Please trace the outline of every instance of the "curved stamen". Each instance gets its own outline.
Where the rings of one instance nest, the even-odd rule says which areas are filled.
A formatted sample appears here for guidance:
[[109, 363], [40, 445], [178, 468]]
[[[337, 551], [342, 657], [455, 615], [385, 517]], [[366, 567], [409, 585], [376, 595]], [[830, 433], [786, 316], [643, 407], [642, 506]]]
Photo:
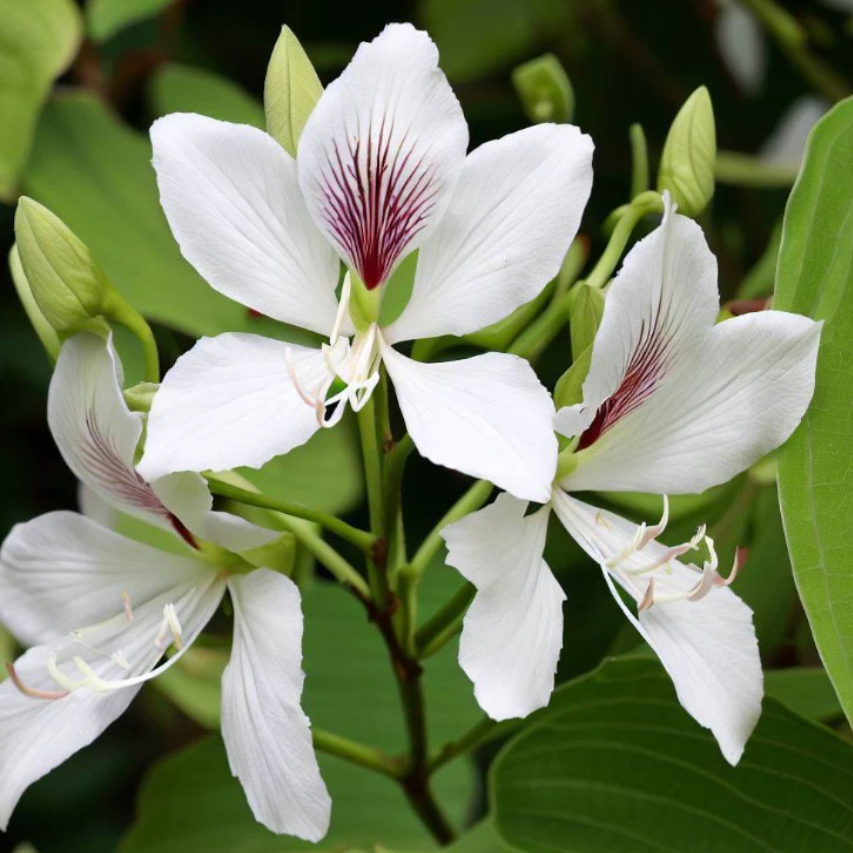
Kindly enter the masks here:
[[30, 698], [52, 701], [55, 701], [66, 697], [70, 694], [67, 690], [59, 691], [52, 691], [32, 688], [24, 684], [19, 675], [13, 663], [7, 661], [6, 668], [10, 680], [15, 687], [24, 695]]

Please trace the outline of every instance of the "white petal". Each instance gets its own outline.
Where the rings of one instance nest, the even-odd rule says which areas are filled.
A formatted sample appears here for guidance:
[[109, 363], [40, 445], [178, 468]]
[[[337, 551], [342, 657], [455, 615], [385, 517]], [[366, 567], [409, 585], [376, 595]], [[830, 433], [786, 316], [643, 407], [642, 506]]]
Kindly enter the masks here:
[[[4, 768], [0, 776], [0, 830], [6, 830], [12, 812], [21, 796], [28, 787], [95, 739], [126, 710], [140, 688], [134, 688], [108, 693], [78, 691], [59, 701], [49, 701], [23, 696], [8, 678], [0, 686], [0, 767]], [[40, 646], [30, 650], [17, 663], [17, 671], [22, 680], [37, 688], [52, 689], [45, 675], [50, 647]]]
[[313, 218], [349, 265], [355, 268], [369, 289], [386, 280], [399, 260], [421, 244], [446, 208], [462, 167], [468, 140], [467, 128], [460, 106], [438, 66], [438, 51], [427, 35], [406, 24], [392, 24], [370, 43], [361, 45], [344, 73], [326, 89], [305, 126], [298, 149], [299, 182]]
[[752, 96], [757, 95], [763, 89], [767, 70], [767, 48], [763, 29], [751, 12], [744, 8], [736, 1], [726, 4], [719, 14], [716, 24], [716, 38], [719, 51], [725, 63], [744, 92]]
[[196, 536], [236, 553], [260, 547], [280, 538], [281, 533], [261, 527], [230, 513], [212, 510], [213, 499], [206, 482], [202, 476], [193, 472], [178, 472], [153, 481], [152, 487], [165, 506]]
[[58, 638], [77, 628], [98, 623], [125, 612], [125, 592], [133, 613], [147, 601], [158, 598], [176, 587], [204, 583], [207, 576], [216, 574], [211, 567], [195, 559], [168, 554], [123, 537], [76, 513], [61, 511], [47, 514], [13, 528], [0, 549], [0, 619], [23, 644], [43, 643]]
[[77, 497], [78, 508], [81, 514], [104, 527], [110, 529], [114, 529], [119, 516], [118, 512], [113, 505], [106, 501], [96, 492], [82, 482], [78, 482]]
[[477, 701], [486, 713], [495, 720], [523, 717], [548, 704], [554, 685], [555, 672], [563, 640], [562, 605], [566, 597], [543, 558], [549, 509], [545, 507], [525, 518], [527, 503], [502, 493], [493, 504], [443, 529], [442, 535], [448, 547], [447, 564], [456, 568], [478, 589], [477, 595], [465, 616], [460, 643], [459, 664], [474, 684]]
[[[711, 730], [730, 764], [737, 764], [760, 715], [763, 683], [759, 653], [750, 610], [729, 588], [714, 588], [701, 600], [657, 603], [637, 617], [629, 610], [616, 590], [605, 563], [628, 546], [636, 527], [613, 513], [601, 511], [555, 489], [554, 509], [567, 530], [590, 557], [600, 564], [612, 593], [622, 610], [657, 654], [673, 681], [680, 703], [701, 725]], [[641, 600], [649, 579], [682, 591], [693, 588], [700, 574], [677, 560], [648, 574], [630, 575], [629, 571], [663, 559], [667, 552], [666, 546], [653, 541], [639, 553], [629, 557], [612, 572], [613, 578], [637, 601]]]
[[537, 296], [557, 272], [578, 228], [592, 185], [592, 140], [573, 126], [542, 124], [482, 145], [468, 156], [449, 207], [433, 234], [421, 246], [412, 296], [401, 317], [384, 334], [389, 343], [446, 334], [463, 335], [497, 322]]
[[508, 354], [490, 353], [462, 360], [431, 364], [415, 362], [382, 343], [382, 354], [409, 432], [420, 454], [436, 463], [491, 482], [520, 498], [542, 502], [547, 501], [556, 468], [557, 443], [551, 424], [554, 413], [551, 398], [528, 363], [522, 359]]
[[[610, 398], [608, 418], [613, 421], [633, 410], [652, 395], [661, 382], [666, 369], [677, 364], [684, 353], [692, 351], [713, 325], [719, 310], [716, 260], [706, 244], [700, 228], [690, 219], [675, 214], [668, 200], [662, 225], [634, 246], [627, 256], [619, 273], [608, 289], [602, 321], [595, 338], [590, 369], [583, 386], [583, 423], [589, 427], [601, 405]], [[558, 415], [558, 427], [564, 416]]]
[[303, 388], [311, 392], [326, 378], [327, 372], [321, 351], [291, 345], [254, 335], [230, 333], [213, 338], [203, 338], [187, 353], [180, 358], [166, 376], [154, 399], [149, 417], [146, 450], [137, 470], [149, 481], [177, 471], [223, 470], [240, 466], [261, 467], [266, 461], [306, 442], [319, 427], [315, 411], [302, 400], [292, 382], [288, 365], [287, 350], [292, 351], [294, 372]]
[[282, 147], [261, 130], [192, 114], [172, 114], [155, 122], [150, 130], [161, 203], [185, 258], [219, 292], [270, 317], [327, 335], [334, 325], [337, 308], [334, 292], [338, 281], [339, 263], [330, 245], [312, 223], [298, 186], [296, 163]]
[[671, 494], [700, 492], [731, 479], [787, 440], [801, 420], [812, 398], [821, 324], [799, 315], [767, 311], [730, 319], [714, 327], [697, 350], [649, 400], [602, 435], [588, 450], [579, 454], [579, 465], [563, 484], [571, 490], [630, 490]]
[[134, 471], [135, 453], [142, 430], [142, 414], [129, 411], [123, 396], [119, 379], [121, 371], [112, 343], [92, 334], [82, 333], [67, 340], [61, 350], [50, 385], [48, 400], [48, 424], [64, 460], [75, 475], [105, 501], [148, 521], [170, 522], [170, 514], [149, 485]]
[[302, 658], [303, 616], [298, 588], [287, 577], [263, 569], [228, 581], [235, 612], [234, 640], [231, 658], [223, 676], [222, 729], [232, 773], [240, 779], [256, 819], [272, 831], [316, 842], [323, 838], [328, 829], [332, 803], [320, 774], [312, 743], [310, 723], [300, 706], [303, 685]]
[[674, 494], [699, 492], [730, 479], [786, 440], [803, 416], [812, 395], [820, 325], [804, 317], [773, 311], [744, 316], [714, 326], [719, 307], [716, 285], [716, 264], [699, 227], [687, 218], [673, 214], [668, 204], [663, 224], [633, 249], [609, 290], [600, 328], [595, 340], [590, 371], [583, 385], [584, 399], [581, 409], [560, 410], [554, 424], [561, 432], [581, 424], [577, 469], [561, 483], [568, 490], [625, 490]]
[[760, 156], [764, 161], [773, 164], [798, 169], [802, 160], [808, 136], [816, 122], [826, 113], [830, 106], [824, 99], [814, 96], [805, 96], [796, 100], [784, 115], [770, 137], [761, 148]]

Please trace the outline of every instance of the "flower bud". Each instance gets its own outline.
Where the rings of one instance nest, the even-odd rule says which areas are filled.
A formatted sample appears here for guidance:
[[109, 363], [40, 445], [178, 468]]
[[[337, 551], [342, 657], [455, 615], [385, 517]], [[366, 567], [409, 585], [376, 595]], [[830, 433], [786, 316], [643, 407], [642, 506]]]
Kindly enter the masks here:
[[98, 325], [105, 300], [110, 290], [106, 277], [85, 245], [56, 215], [30, 198], [22, 197], [19, 202], [15, 218], [15, 231], [22, 270], [31, 290], [33, 298], [45, 320], [61, 338], [80, 330]]
[[583, 402], [583, 384], [591, 366], [592, 346], [588, 346], [573, 363], [557, 382], [553, 396], [555, 406], [557, 410], [566, 406], [571, 406]]
[[512, 75], [513, 84], [529, 119], [534, 123], [549, 122], [567, 123], [571, 121], [574, 110], [574, 92], [569, 78], [557, 57], [549, 53], [516, 67]]
[[10, 252], [9, 259], [10, 273], [21, 303], [34, 329], [53, 362], [58, 358], [61, 345], [60, 341], [55, 331], [45, 318], [35, 301], [28, 281], [22, 267], [17, 245], [14, 245]]
[[124, 390], [123, 394], [129, 409], [137, 412], [148, 413], [153, 402], [154, 396], [160, 387], [158, 383], [144, 381]]
[[688, 99], [682, 107], [671, 126], [664, 148], [659, 169], [658, 188], [660, 192], [669, 191], [682, 214], [693, 217], [699, 216], [714, 195], [714, 170], [716, 155], [716, 139], [713, 109], [709, 93], [705, 87], [699, 87]]
[[600, 289], [582, 283], [577, 290], [575, 300], [571, 311], [570, 326], [572, 357], [575, 362], [587, 348], [591, 347], [603, 315], [605, 298]]
[[289, 27], [284, 26], [273, 50], [265, 77], [264, 101], [267, 131], [295, 158], [299, 138], [310, 114], [323, 92], [323, 88], [314, 68], [298, 40]]

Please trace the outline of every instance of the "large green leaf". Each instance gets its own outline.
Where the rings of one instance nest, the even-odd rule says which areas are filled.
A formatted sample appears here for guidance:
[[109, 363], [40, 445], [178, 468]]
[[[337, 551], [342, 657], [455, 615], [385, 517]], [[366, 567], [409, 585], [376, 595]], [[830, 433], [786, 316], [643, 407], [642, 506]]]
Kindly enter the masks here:
[[[305, 630], [304, 651], [306, 676], [304, 706], [314, 725], [379, 747], [393, 755], [406, 750], [406, 734], [392, 671], [376, 627], [366, 621], [362, 606], [333, 585], [317, 584], [304, 592]], [[253, 821], [238, 783], [230, 777], [223, 748], [218, 738], [184, 751], [154, 767], [143, 787], [138, 806], [138, 818], [122, 849], [122, 853], [185, 853], [189, 850], [203, 850], [207, 853], [274, 853], [311, 847], [297, 840], [273, 836]], [[433, 848], [433, 844], [394, 782], [330, 756], [320, 755], [321, 769], [334, 801], [331, 831], [319, 850], [357, 846], [372, 850], [376, 842], [395, 850]], [[454, 653], [448, 648], [427, 662], [425, 679], [430, 735], [435, 746], [458, 736], [480, 718], [469, 683], [457, 666]], [[463, 761], [448, 765], [437, 777], [436, 791], [453, 819], [458, 822], [465, 816], [473, 790], [472, 767]], [[429, 612], [448, 596], [447, 585], [459, 583], [455, 575], [436, 573], [425, 581], [423, 604]]]
[[777, 700], [799, 715], [816, 720], [831, 720], [842, 715], [841, 707], [831, 683], [824, 670], [818, 667], [772, 670], [765, 673], [765, 690], [767, 695]]
[[9, 201], [14, 197], [20, 175], [27, 162], [39, 114], [53, 82], [69, 66], [77, 51], [82, 33], [80, 13], [72, 0], [0, 0], [0, 113], [0, 200]]
[[87, 28], [92, 38], [97, 41], [105, 41], [119, 31], [136, 22], [153, 17], [177, 0], [88, 0], [86, 6]]
[[161, 116], [176, 112], [194, 112], [221, 120], [251, 125], [263, 129], [265, 123], [263, 106], [237, 85], [226, 78], [205, 70], [172, 63], [167, 63], [160, 67], [150, 80], [148, 92], [150, 103], [156, 116]]
[[499, 835], [512, 846], [530, 853], [715, 853], [730, 851], [741, 853], [839, 853], [853, 849], [853, 747], [830, 731], [798, 717], [771, 699], [765, 700], [762, 718], [739, 766], [732, 769], [721, 756], [715, 741], [686, 714], [677, 702], [670, 681], [657, 662], [636, 658], [611, 660], [594, 674], [563, 687], [555, 694], [547, 712], [509, 744], [493, 766], [491, 777], [493, 820]]
[[779, 454], [779, 486], [782, 515], [796, 581], [822, 659], [849, 719], [853, 719], [853, 573], [850, 561], [850, 531], [853, 526], [853, 492], [850, 488], [850, 476], [853, 471], [853, 420], [850, 416], [850, 390], [853, 383], [853, 213], [853, 98], [836, 106], [812, 131], [802, 169], [786, 208], [778, 268], [775, 307], [824, 320], [814, 400], [801, 426]]
[[212, 335], [225, 331], [248, 331], [284, 339], [309, 341], [308, 335], [268, 319], [251, 316], [247, 309], [213, 291], [183, 259], [160, 208], [148, 140], [121, 123], [95, 96], [77, 91], [53, 100], [45, 110], [38, 129], [31, 160], [23, 181], [27, 193], [50, 208], [86, 243], [112, 283], [130, 303], [149, 318], [193, 336]]

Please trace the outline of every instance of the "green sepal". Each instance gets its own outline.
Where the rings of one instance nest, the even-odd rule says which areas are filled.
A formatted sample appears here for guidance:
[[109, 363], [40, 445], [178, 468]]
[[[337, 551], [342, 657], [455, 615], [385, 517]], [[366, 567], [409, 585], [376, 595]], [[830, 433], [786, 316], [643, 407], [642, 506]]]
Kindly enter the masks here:
[[384, 288], [380, 285], [369, 290], [354, 269], [349, 272], [351, 287], [351, 292], [349, 306], [350, 317], [357, 331], [362, 332], [366, 331], [370, 325], [379, 321]]
[[603, 315], [605, 297], [600, 289], [581, 283], [577, 290], [571, 312], [570, 323], [571, 345], [573, 361], [577, 361], [584, 351], [591, 347]]
[[568, 123], [572, 120], [575, 102], [574, 91], [568, 76], [556, 55], [549, 53], [518, 66], [513, 72], [512, 81], [527, 116], [533, 123], [549, 122]]
[[296, 553], [296, 540], [292, 533], [284, 532], [279, 538], [268, 544], [248, 551], [242, 552], [240, 556], [255, 568], [267, 568], [289, 576], [293, 575]]
[[557, 382], [553, 395], [555, 406], [557, 410], [567, 406], [575, 405], [583, 402], [583, 383], [589, 371], [593, 349], [590, 344], [579, 356]]
[[295, 158], [299, 139], [309, 116], [323, 92], [323, 87], [310, 60], [296, 37], [289, 27], [284, 26], [272, 52], [265, 79], [264, 103], [267, 131]]
[[22, 267], [16, 243], [9, 252], [9, 266], [12, 279], [18, 295], [26, 314], [49, 356], [53, 363], [58, 357], [61, 343], [55, 331], [45, 318], [34, 299], [30, 286]]
[[150, 382], [141, 382], [133, 386], [124, 390], [124, 397], [130, 411], [149, 413], [154, 396], [159, 389], [159, 384]]
[[681, 213], [695, 218], [704, 210], [714, 195], [714, 167], [716, 156], [716, 137], [713, 107], [708, 90], [703, 86], [694, 91], [682, 107], [671, 126], [662, 154], [658, 178], [658, 190], [670, 192]]
[[110, 288], [104, 273], [95, 261], [86, 245], [54, 214], [45, 207], [29, 198], [21, 197], [15, 216], [15, 230], [22, 271], [29, 285], [33, 299], [45, 320], [61, 339], [83, 329], [92, 329], [93, 322], [100, 318]]

